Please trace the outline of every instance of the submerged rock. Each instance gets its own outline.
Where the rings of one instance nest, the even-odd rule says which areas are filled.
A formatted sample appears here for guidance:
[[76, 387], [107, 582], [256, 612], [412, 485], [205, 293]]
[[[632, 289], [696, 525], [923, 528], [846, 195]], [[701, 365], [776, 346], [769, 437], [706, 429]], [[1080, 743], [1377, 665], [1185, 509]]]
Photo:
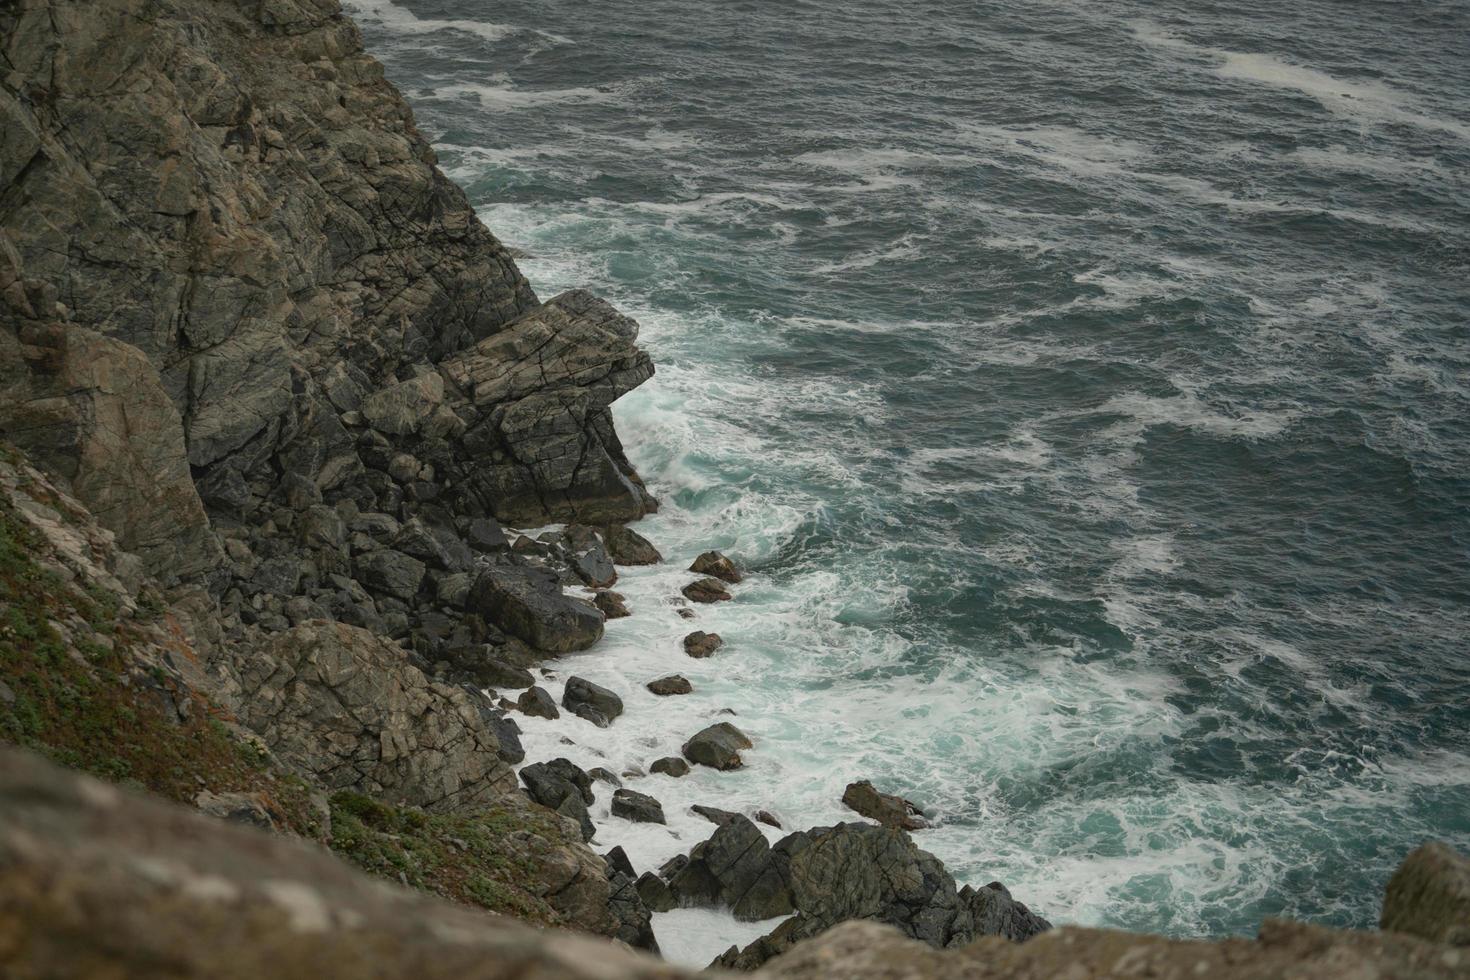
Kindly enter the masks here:
[[711, 603], [730, 600], [733, 598], [720, 580], [706, 577], [682, 587], [682, 594], [691, 601], [701, 603]]
[[544, 569], [520, 566], [494, 566], [483, 571], [476, 580], [467, 599], [467, 610], [479, 615], [487, 622], [543, 651], [554, 652], [572, 652], [590, 647], [602, 636], [604, 617], [595, 607], [585, 601], [564, 595], [554, 574]]
[[731, 560], [718, 551], [708, 551], [698, 556], [688, 570], [697, 574], [714, 577], [728, 583], [735, 584], [742, 581], [743, 576]]
[[707, 727], [689, 739], [682, 747], [683, 756], [691, 762], [722, 770], [740, 769], [743, 763], [739, 753], [743, 749], [752, 748], [753, 744], [746, 735], [730, 723], [722, 722]]
[[683, 641], [683, 646], [687, 655], [697, 659], [710, 657], [723, 646], [723, 641], [719, 634], [696, 631], [687, 635]]
[[880, 792], [866, 779], [848, 785], [842, 797], [843, 804], [862, 815], [878, 821], [883, 826], [912, 831], [927, 828], [928, 824], [922, 815], [922, 810], [909, 801], [895, 795]]

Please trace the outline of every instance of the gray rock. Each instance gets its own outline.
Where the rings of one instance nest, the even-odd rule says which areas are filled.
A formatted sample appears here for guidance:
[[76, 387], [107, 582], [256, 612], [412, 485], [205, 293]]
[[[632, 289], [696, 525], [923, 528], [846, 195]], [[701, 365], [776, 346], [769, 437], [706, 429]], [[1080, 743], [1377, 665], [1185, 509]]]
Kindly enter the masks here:
[[732, 596], [725, 587], [724, 583], [714, 578], [706, 577], [684, 586], [681, 591], [683, 595], [691, 601], [699, 603], [711, 603], [732, 600]]
[[608, 769], [604, 767], [595, 767], [587, 771], [589, 776], [595, 780], [605, 782], [615, 787], [621, 786], [622, 784], [618, 776]]
[[559, 758], [548, 763], [540, 763], [524, 766], [520, 771], [520, 778], [532, 800], [574, 820], [579, 825], [584, 840], [591, 841], [596, 833], [587, 808], [594, 801], [590, 777], [568, 760]]
[[742, 581], [742, 575], [731, 560], [718, 551], [710, 551], [699, 555], [690, 567], [689, 571], [706, 576], [710, 576], [733, 584]]
[[668, 883], [676, 901], [683, 905], [713, 905], [727, 907], [741, 921], [756, 921], [793, 912], [792, 894], [780, 862], [775, 859], [763, 834], [751, 821], [739, 814], [721, 824], [710, 838], [693, 849], [687, 863]]
[[[623, 713], [623, 702], [614, 692], [574, 675], [566, 681], [561, 705], [578, 716], [589, 717], [585, 712], [589, 709], [593, 714], [609, 723]], [[598, 727], [606, 727], [605, 723]]]
[[661, 806], [657, 800], [648, 795], [624, 788], [614, 790], [611, 805], [611, 814], [635, 822], [662, 824], [666, 822]]
[[543, 569], [513, 566], [498, 566], [485, 569], [477, 578], [467, 601], [467, 610], [479, 614], [486, 621], [542, 650], [550, 652], [570, 652], [585, 649], [602, 637], [604, 616], [590, 603], [563, 595], [555, 575]]
[[692, 684], [685, 678], [680, 675], [672, 675], [651, 681], [645, 686], [649, 691], [659, 696], [687, 695], [693, 691]]
[[721, 770], [740, 769], [743, 763], [739, 753], [743, 749], [752, 748], [752, 743], [744, 733], [729, 723], [722, 722], [707, 727], [689, 739], [682, 747], [682, 753], [690, 762]]
[[650, 772], [669, 775], [676, 778], [687, 775], [691, 770], [688, 764], [683, 758], [670, 756], [658, 759], [650, 765]]
[[879, 792], [867, 779], [847, 785], [842, 800], [843, 804], [860, 814], [875, 820], [884, 826], [911, 831], [927, 828], [928, 824], [922, 815], [923, 811], [911, 802], [895, 795]]
[[470, 547], [481, 552], [498, 552], [508, 550], [509, 544], [501, 525], [492, 518], [480, 517], [472, 520], [469, 524], [465, 538]]
[[697, 659], [710, 657], [723, 646], [723, 641], [719, 634], [696, 631], [687, 635], [682, 642], [686, 655]]
[[670, 911], [676, 907], [676, 901], [666, 882], [652, 872], [646, 872], [636, 880], [636, 887], [643, 903], [650, 912], [659, 913]]
[[448, 572], [466, 572], [473, 566], [473, 559], [468, 547], [449, 529], [430, 526], [418, 518], [411, 518], [389, 542], [392, 549], [414, 557], [429, 567]]
[[551, 695], [544, 689], [538, 686], [533, 686], [521, 693], [516, 703], [519, 710], [528, 715], [550, 719], [555, 719], [561, 716]]
[[633, 876], [614, 870], [610, 866], [608, 875], [609, 889], [609, 909], [618, 924], [613, 936], [634, 948], [658, 954], [659, 946], [653, 930], [650, 911], [643, 902]]
[[722, 826], [739, 816], [737, 813], [709, 806], [696, 804], [691, 806], [690, 811], [696, 815], [703, 817], [718, 826]]

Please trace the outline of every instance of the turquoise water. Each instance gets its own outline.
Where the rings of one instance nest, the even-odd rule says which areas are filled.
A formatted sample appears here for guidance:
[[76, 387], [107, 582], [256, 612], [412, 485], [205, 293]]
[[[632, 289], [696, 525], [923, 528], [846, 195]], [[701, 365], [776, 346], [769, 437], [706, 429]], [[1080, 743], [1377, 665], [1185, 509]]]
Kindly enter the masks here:
[[[674, 557], [723, 546], [758, 571], [731, 605], [705, 616], [729, 645], [696, 679], [759, 740], [750, 770], [665, 791], [773, 808], [792, 826], [842, 818], [841, 786], [865, 776], [931, 807], [940, 825], [919, 838], [964, 882], [1000, 880], [1050, 918], [1194, 936], [1251, 933], [1268, 914], [1368, 927], [1392, 866], [1425, 837], [1470, 846], [1470, 14], [1464, 4], [1067, 2], [706, 4], [351, 0], [366, 37], [492, 230], [528, 255], [521, 265], [541, 295], [589, 284], [639, 319], [660, 374], [618, 406], [619, 429], [666, 507], [646, 530]], [[610, 634], [614, 652], [675, 645], [677, 623], [649, 614]], [[677, 583], [646, 575], [629, 584], [646, 609]], [[607, 653], [599, 677], [618, 684], [619, 658]]]

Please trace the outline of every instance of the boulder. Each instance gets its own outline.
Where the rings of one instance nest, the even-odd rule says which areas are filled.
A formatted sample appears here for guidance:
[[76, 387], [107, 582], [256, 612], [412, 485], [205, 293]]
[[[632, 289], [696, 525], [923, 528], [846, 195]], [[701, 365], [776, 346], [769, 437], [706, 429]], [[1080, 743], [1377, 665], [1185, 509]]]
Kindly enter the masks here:
[[505, 662], [496, 655], [497, 648], [489, 644], [465, 644], [457, 646], [449, 646], [444, 653], [446, 660], [456, 673], [482, 687], [521, 689], [529, 687], [534, 683], [534, 677], [524, 668]]
[[571, 652], [588, 648], [602, 637], [604, 616], [590, 603], [564, 595], [554, 574], [544, 569], [524, 566], [493, 566], [482, 571], [471, 589], [466, 605], [467, 611], [477, 613], [487, 622], [543, 651], [552, 652]]
[[773, 814], [766, 810], [757, 810], [754, 815], [754, 819], [758, 822], [772, 827], [776, 829], [783, 829], [781, 822]]
[[740, 750], [751, 748], [753, 744], [746, 735], [730, 723], [722, 722], [706, 727], [682, 745], [682, 755], [691, 762], [720, 770], [740, 769], [743, 764], [740, 754]]
[[1457, 946], [1470, 946], [1470, 859], [1441, 842], [1428, 842], [1409, 854], [1389, 881], [1383, 903], [1380, 928]]
[[568, 526], [564, 534], [564, 539], [572, 555], [571, 566], [573, 571], [587, 586], [597, 589], [604, 589], [616, 583], [617, 575], [613, 562], [603, 542], [594, 529], [584, 525], [573, 524]]
[[608, 552], [616, 564], [630, 566], [656, 564], [662, 560], [662, 556], [649, 541], [625, 525], [616, 523], [603, 526], [601, 530]]
[[672, 675], [647, 682], [646, 688], [655, 695], [662, 696], [686, 695], [692, 692], [692, 685], [687, 679], [680, 675]]
[[867, 779], [847, 785], [842, 798], [843, 804], [860, 814], [875, 820], [884, 826], [911, 831], [927, 828], [928, 824], [922, 815], [922, 810], [912, 803], [898, 796], [879, 792]]
[[791, 893], [782, 866], [774, 857], [763, 833], [747, 818], [736, 815], [717, 828], [713, 835], [690, 852], [688, 862], [669, 881], [670, 890], [681, 905], [710, 905], [728, 907], [736, 918], [745, 921], [757, 921], [793, 912]]
[[523, 691], [517, 700], [516, 705], [521, 712], [529, 716], [556, 719], [560, 717], [560, 713], [551, 695], [544, 689], [538, 686], [532, 686], [527, 690]]
[[472, 549], [484, 553], [505, 551], [509, 549], [509, 542], [500, 524], [491, 517], [480, 517], [469, 521], [465, 537], [466, 542]]
[[661, 805], [654, 797], [624, 788], [614, 790], [611, 805], [611, 814], [634, 822], [649, 823], [666, 823]]
[[651, 912], [658, 913], [670, 911], [677, 907], [673, 894], [664, 880], [652, 872], [645, 872], [636, 880], [636, 887], [643, 903]]
[[631, 947], [658, 954], [659, 948], [653, 929], [650, 910], [645, 906], [633, 876], [609, 865], [608, 872], [609, 896], [608, 907], [617, 923], [614, 937]]
[[369, 551], [353, 559], [354, 576], [370, 593], [386, 595], [410, 603], [415, 597], [426, 573], [426, 567], [423, 562], [408, 555], [388, 549]]
[[629, 617], [630, 613], [626, 605], [625, 598], [622, 594], [607, 590], [597, 591], [592, 602], [604, 615], [607, 620]]
[[623, 847], [615, 846], [604, 855], [605, 860], [610, 874], [621, 874], [636, 880], [637, 874]]
[[658, 759], [650, 765], [649, 772], [669, 775], [676, 778], [687, 775], [691, 770], [688, 764], [683, 758], [670, 756]]
[[595, 767], [587, 771], [589, 776], [595, 780], [607, 783], [616, 787], [621, 786], [621, 781], [619, 777], [610, 770], [604, 767]]
[[425, 421], [444, 400], [445, 388], [443, 378], [436, 372], [427, 372], [419, 377], [390, 386], [367, 397], [358, 408], [368, 424], [378, 431], [390, 435], [412, 435], [419, 431]]
[[567, 679], [561, 705], [574, 714], [594, 722], [600, 727], [606, 727], [623, 712], [623, 703], [615, 693], [580, 677], [574, 676]]
[[723, 646], [723, 641], [719, 634], [702, 631], [696, 631], [687, 635], [683, 641], [683, 646], [687, 655], [693, 658], [706, 658], [711, 656]]
[[584, 840], [590, 841], [596, 833], [587, 808], [594, 800], [589, 776], [564, 757], [547, 762], [524, 766], [519, 774], [531, 799], [542, 805], [574, 820], [580, 828]]
[[720, 827], [740, 815], [734, 812], [708, 806], [696, 804], [690, 807], [690, 812], [704, 818]]
[[681, 591], [684, 596], [691, 601], [699, 603], [711, 603], [731, 600], [733, 597], [719, 579], [707, 577], [695, 581], [683, 587]]
[[444, 528], [431, 526], [415, 516], [404, 524], [390, 542], [391, 548], [420, 560], [428, 567], [452, 573], [468, 571], [473, 565], [473, 558], [469, 549], [454, 531]]
[[721, 553], [717, 551], [708, 551], [698, 556], [688, 570], [700, 575], [710, 576], [732, 584], [741, 582], [743, 577], [732, 561]]

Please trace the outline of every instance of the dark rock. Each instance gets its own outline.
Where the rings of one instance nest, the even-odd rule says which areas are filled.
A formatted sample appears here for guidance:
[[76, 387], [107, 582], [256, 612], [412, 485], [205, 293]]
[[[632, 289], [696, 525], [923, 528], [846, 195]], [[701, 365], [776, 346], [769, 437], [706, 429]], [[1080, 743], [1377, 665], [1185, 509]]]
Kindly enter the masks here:
[[764, 810], [758, 810], [754, 815], [755, 820], [760, 823], [770, 826], [776, 829], [783, 829], [781, 822], [772, 814], [768, 811]]
[[703, 805], [691, 805], [690, 812], [705, 818], [718, 826], [722, 826], [740, 815], [730, 811]]
[[1380, 928], [1455, 946], [1470, 946], [1470, 860], [1443, 843], [1430, 841], [1409, 854], [1389, 881], [1384, 898]]
[[640, 898], [645, 906], [650, 912], [659, 913], [670, 911], [677, 906], [672, 892], [664, 880], [651, 872], [646, 872], [637, 879], [636, 885]]
[[406, 522], [392, 539], [389, 546], [395, 550], [411, 556], [423, 562], [426, 566], [449, 572], [466, 572], [473, 566], [473, 559], [468, 547], [460, 540], [454, 532], [445, 528], [430, 526], [416, 516]]
[[[567, 680], [563, 695], [562, 706], [580, 716], [597, 723], [598, 716], [606, 721], [598, 726], [604, 727], [623, 712], [623, 704], [620, 698], [611, 691], [574, 675]], [[588, 708], [597, 717], [590, 717], [586, 714]]]
[[524, 761], [526, 755], [520, 739], [521, 730], [514, 720], [508, 717], [501, 710], [487, 710], [487, 722], [496, 735], [498, 743], [497, 755], [508, 764], [515, 765]]
[[654, 564], [662, 561], [662, 556], [652, 544], [636, 532], [621, 524], [610, 524], [601, 529], [608, 552], [616, 564], [629, 566]]
[[[1015, 900], [1005, 886], [999, 882], [992, 882], [979, 889], [966, 886], [957, 894], [962, 906], [966, 909], [970, 923], [968, 935], [977, 938], [983, 936], [1000, 936], [1015, 942], [1020, 942], [1051, 928], [1050, 923], [1031, 912], [1026, 905]], [[959, 921], [964, 922], [963, 914]]]
[[739, 750], [752, 748], [752, 743], [746, 735], [729, 723], [722, 722], [707, 727], [689, 739], [682, 747], [683, 756], [691, 762], [722, 770], [740, 769], [743, 764]]
[[912, 803], [898, 796], [879, 792], [867, 779], [847, 785], [842, 798], [842, 803], [862, 815], [878, 821], [883, 826], [912, 831], [926, 828], [929, 824], [922, 818], [922, 810]]
[[660, 949], [653, 930], [650, 911], [644, 903], [633, 877], [609, 866], [608, 877], [609, 891], [608, 908], [617, 923], [614, 937], [634, 948], [658, 954]]
[[480, 517], [471, 520], [466, 531], [465, 540], [472, 549], [482, 552], [496, 552], [509, 550], [509, 542], [500, 524], [492, 518]]
[[570, 652], [588, 648], [602, 637], [604, 617], [591, 603], [563, 595], [554, 573], [542, 569], [516, 566], [499, 566], [485, 569], [475, 581], [466, 604], [467, 610], [477, 613], [486, 621], [542, 650], [552, 652]]
[[591, 840], [595, 834], [595, 827], [586, 808], [594, 801], [590, 777], [568, 760], [560, 758], [548, 763], [538, 763], [522, 767], [520, 777], [532, 800], [573, 819], [580, 826], [584, 840]]
[[592, 602], [604, 615], [608, 620], [628, 617], [630, 613], [625, 603], [625, 597], [620, 593], [604, 590], [596, 593]]
[[528, 670], [506, 662], [495, 655], [497, 648], [487, 644], [469, 644], [447, 648], [443, 654], [453, 670], [462, 677], [471, 679], [481, 687], [520, 689], [529, 688], [534, 682], [534, 677]]
[[688, 570], [700, 575], [711, 576], [732, 584], [741, 582], [743, 577], [732, 561], [718, 551], [709, 551], [698, 556]]
[[706, 658], [712, 655], [723, 646], [723, 641], [719, 634], [696, 631], [687, 635], [683, 641], [683, 646], [687, 655], [693, 658]]
[[618, 574], [603, 542], [593, 529], [585, 525], [572, 524], [566, 529], [565, 537], [573, 556], [571, 564], [574, 572], [589, 587], [603, 589], [615, 583]]
[[514, 554], [537, 557], [544, 557], [551, 554], [551, 550], [546, 544], [526, 535], [519, 535], [511, 545], [511, 550]]
[[659, 696], [685, 695], [692, 692], [692, 685], [687, 679], [680, 675], [672, 675], [651, 681], [646, 686], [649, 691]]
[[636, 879], [637, 873], [622, 846], [616, 846], [603, 855], [610, 873], [617, 873]]
[[682, 587], [682, 594], [691, 601], [699, 603], [712, 603], [720, 601], [727, 601], [733, 598], [720, 580], [713, 578], [703, 578]]
[[614, 791], [611, 804], [611, 814], [634, 822], [666, 824], [666, 821], [660, 803], [652, 797], [626, 788], [619, 788]]
[[676, 612], [682, 619], [691, 620], [696, 618], [696, 614], [692, 609], [685, 607], [681, 607], [676, 610]]
[[650, 765], [650, 772], [666, 774], [676, 778], [687, 775], [690, 771], [690, 767], [684, 759], [677, 757], [665, 757], [657, 760]]
[[416, 595], [425, 575], [426, 567], [423, 562], [402, 553], [384, 549], [357, 556], [353, 561], [354, 577], [372, 593], [381, 593], [406, 601], [411, 601]]
[[792, 896], [781, 862], [775, 859], [762, 832], [747, 818], [736, 815], [717, 828], [713, 835], [691, 851], [688, 864], [670, 880], [669, 887], [681, 905], [724, 905], [741, 921], [756, 921], [793, 912]]
[[251, 577], [251, 586], [257, 590], [276, 595], [295, 595], [299, 589], [302, 578], [302, 563], [298, 557], [282, 557], [268, 560], [260, 563]]
[[560, 714], [551, 695], [544, 689], [538, 686], [532, 686], [527, 690], [523, 691], [516, 702], [517, 708], [526, 715], [551, 719], [559, 718]]

